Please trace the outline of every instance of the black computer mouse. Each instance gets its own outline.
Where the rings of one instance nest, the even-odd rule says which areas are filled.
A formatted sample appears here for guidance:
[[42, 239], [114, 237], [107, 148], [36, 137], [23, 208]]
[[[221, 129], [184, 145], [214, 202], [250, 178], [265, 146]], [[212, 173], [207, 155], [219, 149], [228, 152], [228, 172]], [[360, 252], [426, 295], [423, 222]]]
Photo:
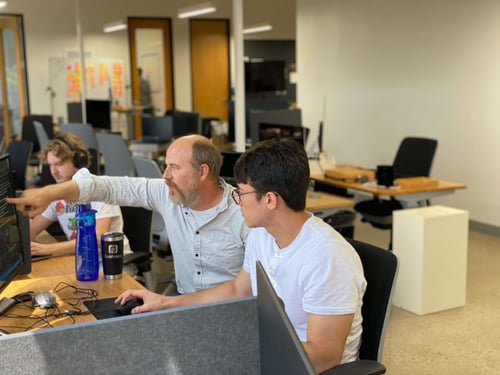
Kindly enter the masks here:
[[53, 293], [46, 291], [42, 292], [36, 293], [32, 296], [32, 307], [37, 308], [47, 309], [56, 307], [57, 304], [55, 295]]
[[136, 298], [137, 299], [132, 299], [127, 301], [125, 304], [121, 305], [117, 305], [116, 310], [120, 315], [130, 315], [132, 309], [143, 304], [143, 303], [142, 299]]

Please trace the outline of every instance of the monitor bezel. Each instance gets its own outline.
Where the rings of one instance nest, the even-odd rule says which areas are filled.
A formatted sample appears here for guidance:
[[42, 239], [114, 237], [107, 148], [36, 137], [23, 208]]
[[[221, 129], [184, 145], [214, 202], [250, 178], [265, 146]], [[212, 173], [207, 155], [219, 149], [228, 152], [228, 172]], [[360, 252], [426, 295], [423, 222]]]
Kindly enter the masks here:
[[302, 374], [313, 375], [317, 374], [308, 355], [307, 354], [286, 312], [282, 301], [277, 294], [261, 262], [257, 260], [256, 265], [257, 297], [259, 325], [261, 373], [266, 374], [280, 373], [302, 375]]
[[[11, 223], [5, 223], [8, 225], [13, 225], [17, 231], [18, 243], [18, 259], [16, 259], [15, 263], [11, 269], [1, 270], [2, 262], [0, 261], [0, 283], [0, 293], [7, 288], [7, 287], [15, 277], [21, 274], [25, 263], [23, 249], [22, 233], [21, 232], [18, 216], [19, 214], [14, 205], [3, 202], [8, 207], [7, 217], [13, 216], [15, 222]], [[5, 162], [8, 169], [7, 177], [8, 189], [4, 197], [0, 197], [3, 201], [5, 197], [15, 197], [16, 193], [15, 188], [10, 158], [10, 154], [5, 154], [0, 157], [0, 179], [2, 176], [1, 171], [2, 167]], [[6, 246], [2, 246], [2, 251], [6, 251]], [[5, 272], [5, 278], [2, 276]], [[4, 256], [0, 256], [0, 260]]]

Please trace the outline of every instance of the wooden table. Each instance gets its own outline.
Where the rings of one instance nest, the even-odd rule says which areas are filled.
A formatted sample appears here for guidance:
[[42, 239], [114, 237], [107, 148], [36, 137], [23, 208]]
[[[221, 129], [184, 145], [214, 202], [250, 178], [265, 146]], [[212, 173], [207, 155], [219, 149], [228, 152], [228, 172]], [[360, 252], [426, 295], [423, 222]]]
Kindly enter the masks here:
[[393, 197], [402, 203], [404, 207], [418, 207], [418, 202], [425, 201], [439, 196], [451, 194], [458, 190], [467, 188], [465, 184], [440, 180], [436, 180], [437, 184], [433, 186], [394, 187], [380, 187], [373, 183], [346, 182], [325, 177], [322, 175], [311, 175], [311, 180], [337, 188], [344, 189], [350, 194], [355, 196], [355, 201], [362, 200], [357, 197], [361, 196], [378, 197], [383, 199]]
[[330, 215], [334, 213], [340, 209], [351, 208], [354, 204], [354, 200], [338, 196], [324, 192], [308, 192], [306, 200], [306, 210], [310, 211], [316, 215], [314, 216], [324, 217]]
[[[74, 269], [74, 256], [64, 256], [62, 257], [55, 257], [32, 263], [32, 272], [28, 275], [18, 277], [1, 293], [0, 297], [11, 297], [20, 293], [50, 291], [56, 294], [58, 308], [52, 309], [32, 309], [30, 302], [19, 304], [10, 309], [6, 314], [0, 317], [0, 328], [11, 333], [24, 331], [28, 329], [35, 329], [46, 328], [49, 322], [51, 326], [59, 326], [95, 320], [93, 314], [77, 315], [71, 315], [63, 314], [64, 310], [73, 311], [88, 311], [82, 301], [86, 300], [92, 300], [92, 298], [77, 298], [81, 297], [88, 297], [88, 289], [97, 292], [97, 299], [116, 297], [127, 289], [143, 289], [144, 287], [124, 272], [121, 279], [108, 280], [104, 278], [101, 272], [98, 280], [90, 282], [77, 281]], [[79, 288], [83, 292], [76, 293], [74, 288]], [[72, 306], [70, 302], [78, 302], [76, 306]], [[58, 314], [65, 315], [60, 317], [55, 316]]]

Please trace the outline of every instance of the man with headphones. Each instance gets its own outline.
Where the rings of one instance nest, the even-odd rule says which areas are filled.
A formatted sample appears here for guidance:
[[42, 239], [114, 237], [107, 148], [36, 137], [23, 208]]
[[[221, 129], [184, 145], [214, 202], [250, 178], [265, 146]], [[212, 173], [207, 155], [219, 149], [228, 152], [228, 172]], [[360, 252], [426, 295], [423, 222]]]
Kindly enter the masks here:
[[[74, 254], [76, 234], [76, 221], [75, 217], [76, 205], [72, 205], [64, 200], [55, 200], [48, 206], [46, 210], [32, 219], [30, 224], [31, 252], [32, 256], [61, 255], [67, 255]], [[81, 168], [87, 168], [90, 164], [90, 153], [79, 137], [72, 133], [59, 133], [51, 140], [47, 144], [43, 151], [45, 162], [49, 165], [51, 174], [58, 184], [72, 179], [73, 175]], [[119, 206], [106, 204], [101, 202], [91, 202], [91, 208], [96, 210], [96, 233], [98, 240], [103, 233], [110, 231], [123, 232], [123, 220]], [[47, 244], [34, 241], [35, 237], [52, 223], [58, 221], [67, 238], [67, 241]], [[125, 236], [124, 241], [124, 253], [132, 252]]]

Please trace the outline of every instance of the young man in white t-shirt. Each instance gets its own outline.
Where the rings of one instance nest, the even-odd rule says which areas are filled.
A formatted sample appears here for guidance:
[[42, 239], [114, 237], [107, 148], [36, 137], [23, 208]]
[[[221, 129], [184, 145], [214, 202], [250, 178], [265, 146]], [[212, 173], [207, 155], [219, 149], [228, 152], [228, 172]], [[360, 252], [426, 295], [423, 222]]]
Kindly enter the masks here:
[[[56, 200], [51, 203], [46, 210], [32, 219], [30, 223], [31, 251], [32, 256], [57, 255], [74, 255], [76, 235], [76, 205], [70, 204], [64, 200]], [[59, 133], [51, 140], [47, 144], [43, 151], [45, 161], [49, 165], [52, 176], [58, 184], [70, 180], [77, 171], [90, 165], [90, 153], [79, 137], [71, 133]], [[99, 239], [103, 233], [111, 231], [121, 232], [123, 228], [123, 220], [119, 206], [106, 204], [101, 202], [90, 202], [91, 208], [96, 210], [96, 234], [100, 245]], [[68, 240], [55, 243], [42, 243], [35, 240], [38, 234], [47, 228], [55, 221], [58, 221]], [[124, 253], [131, 252], [127, 239], [124, 238]]]

